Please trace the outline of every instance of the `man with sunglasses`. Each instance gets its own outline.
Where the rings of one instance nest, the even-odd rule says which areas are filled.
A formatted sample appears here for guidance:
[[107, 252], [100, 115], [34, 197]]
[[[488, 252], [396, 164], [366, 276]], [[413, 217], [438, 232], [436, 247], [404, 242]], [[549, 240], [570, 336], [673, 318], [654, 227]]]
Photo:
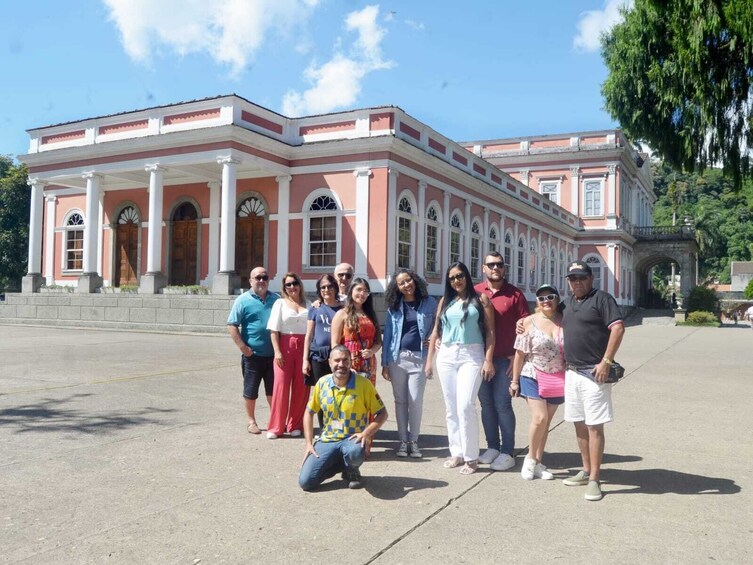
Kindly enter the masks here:
[[256, 267], [250, 271], [250, 289], [236, 299], [227, 320], [228, 330], [235, 344], [242, 353], [241, 364], [243, 379], [243, 395], [248, 419], [247, 432], [260, 435], [261, 431], [256, 421], [255, 408], [261, 382], [263, 381], [268, 404], [271, 405], [274, 382], [273, 364], [274, 360], [274, 351], [271, 341], [270, 333], [267, 328], [272, 306], [279, 296], [275, 293], [269, 291], [269, 275], [265, 267]]
[[567, 268], [567, 278], [572, 294], [565, 302], [562, 324], [564, 335], [564, 352], [566, 364], [565, 397], [565, 420], [574, 423], [579, 448], [584, 468], [574, 476], [563, 480], [566, 486], [586, 486], [585, 500], [597, 501], [603, 498], [599, 482], [601, 465], [605, 442], [604, 424], [613, 420], [610, 384], [606, 383], [610, 368], [621, 342], [624, 332], [623, 320], [615, 300], [609, 293], [593, 288], [593, 276], [590, 266], [583, 261], [575, 261]]
[[354, 267], [347, 263], [341, 263], [336, 266], [334, 274], [339, 286], [339, 291], [338, 298], [341, 302], [345, 300], [347, 296], [347, 291], [354, 275]]
[[528, 304], [523, 292], [506, 281], [504, 259], [500, 253], [493, 251], [486, 255], [483, 268], [487, 280], [475, 286], [476, 292], [486, 294], [490, 299], [495, 311], [495, 338], [494, 359], [495, 375], [489, 380], [483, 379], [478, 394], [481, 405], [481, 416], [487, 447], [486, 451], [479, 457], [479, 463], [490, 464], [491, 470], [504, 471], [515, 466], [514, 449], [516, 420], [509, 391], [513, 358], [515, 353], [514, 346], [516, 321], [529, 315]]

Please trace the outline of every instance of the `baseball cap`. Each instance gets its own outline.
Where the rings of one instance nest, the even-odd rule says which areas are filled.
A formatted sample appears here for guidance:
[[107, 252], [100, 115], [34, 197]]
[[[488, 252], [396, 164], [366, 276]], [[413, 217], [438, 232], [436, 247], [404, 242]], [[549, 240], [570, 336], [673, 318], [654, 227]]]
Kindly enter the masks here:
[[585, 262], [581, 261], [574, 261], [568, 266], [567, 273], [566, 277], [575, 276], [591, 276], [592, 272], [591, 268]]
[[558, 296], [559, 296], [559, 293], [557, 289], [553, 285], [547, 284], [543, 284], [545, 285], [542, 285], [537, 289], [535, 294], [537, 295], [543, 291], [550, 291]]

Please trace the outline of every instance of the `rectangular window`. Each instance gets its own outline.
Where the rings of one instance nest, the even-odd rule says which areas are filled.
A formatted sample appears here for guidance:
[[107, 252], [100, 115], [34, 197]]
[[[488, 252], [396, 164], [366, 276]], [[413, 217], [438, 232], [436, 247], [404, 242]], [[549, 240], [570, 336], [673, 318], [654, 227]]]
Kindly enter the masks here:
[[474, 236], [471, 240], [471, 253], [470, 268], [471, 276], [476, 277], [480, 277], [480, 240]]
[[547, 182], [541, 184], [541, 189], [540, 189], [542, 196], [543, 196], [556, 204], [559, 204], [559, 194], [558, 196], [559, 188], [558, 183]]
[[309, 267], [334, 267], [336, 264], [337, 245], [336, 240], [336, 218], [332, 215], [327, 217], [314, 217], [310, 218], [309, 231], [309, 240], [310, 244], [309, 257]]
[[410, 268], [411, 250], [411, 222], [408, 218], [398, 217], [398, 238], [397, 261], [398, 268]]
[[84, 230], [72, 230], [67, 232], [66, 243], [66, 270], [83, 270], [83, 254]]
[[517, 267], [517, 285], [521, 288], [524, 284], [524, 280], [525, 262], [524, 251], [519, 249], [518, 254]]
[[588, 217], [601, 216], [602, 214], [602, 185], [601, 181], [584, 181], [584, 201], [583, 206], [584, 216]]
[[511, 257], [511, 250], [509, 246], [505, 246], [504, 251], [504, 261], [507, 268], [508, 269], [512, 262]]
[[460, 261], [460, 234], [454, 231], [450, 233], [450, 263], [452, 263]]
[[438, 266], [437, 262], [438, 252], [438, 230], [437, 226], [429, 225], [426, 229], [426, 261], [425, 268], [427, 273], [438, 273]]

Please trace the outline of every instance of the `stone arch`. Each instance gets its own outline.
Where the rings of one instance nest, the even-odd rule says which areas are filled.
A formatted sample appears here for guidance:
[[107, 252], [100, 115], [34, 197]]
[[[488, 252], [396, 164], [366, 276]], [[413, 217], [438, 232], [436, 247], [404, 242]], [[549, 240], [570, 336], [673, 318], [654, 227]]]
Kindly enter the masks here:
[[696, 285], [697, 277], [698, 247], [694, 239], [677, 240], [639, 241], [633, 246], [633, 268], [635, 275], [633, 283], [633, 295], [637, 305], [644, 305], [648, 294], [648, 276], [652, 268], [662, 263], [673, 262], [678, 265], [680, 272], [680, 289], [681, 301], [680, 306], [685, 307], [691, 289]]

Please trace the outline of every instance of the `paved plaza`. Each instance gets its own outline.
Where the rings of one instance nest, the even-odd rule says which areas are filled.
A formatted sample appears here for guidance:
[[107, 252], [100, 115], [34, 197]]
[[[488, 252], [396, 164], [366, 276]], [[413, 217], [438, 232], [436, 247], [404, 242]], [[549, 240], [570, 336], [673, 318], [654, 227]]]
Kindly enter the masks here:
[[[320, 491], [306, 494], [297, 487], [297, 472], [304, 450], [303, 439], [269, 440], [246, 433], [238, 353], [228, 336], [178, 335], [0, 325], [0, 563], [68, 564], [89, 563], [211, 564], [272, 563], [563, 563], [748, 563], [753, 519], [753, 446], [749, 405], [753, 394], [753, 331], [748, 327], [702, 328], [643, 325], [628, 328], [618, 358], [629, 374], [614, 390], [616, 421], [608, 425], [602, 502], [585, 502], [582, 488], [564, 486], [561, 481], [522, 481], [519, 472], [530, 419], [524, 401], [516, 399], [518, 462], [515, 471], [494, 473], [486, 469], [467, 477], [440, 464], [447, 455], [443, 403], [437, 379], [427, 385], [422, 441], [424, 460], [397, 460], [393, 455], [397, 440], [393, 417], [378, 435], [370, 460], [364, 465], [365, 489], [348, 491], [339, 479], [326, 483]], [[560, 408], [550, 434], [545, 462], [561, 480], [580, 464], [572, 425], [563, 422]], [[377, 386], [393, 416], [391, 386], [380, 378]], [[260, 422], [266, 422], [268, 411], [261, 401]]]

